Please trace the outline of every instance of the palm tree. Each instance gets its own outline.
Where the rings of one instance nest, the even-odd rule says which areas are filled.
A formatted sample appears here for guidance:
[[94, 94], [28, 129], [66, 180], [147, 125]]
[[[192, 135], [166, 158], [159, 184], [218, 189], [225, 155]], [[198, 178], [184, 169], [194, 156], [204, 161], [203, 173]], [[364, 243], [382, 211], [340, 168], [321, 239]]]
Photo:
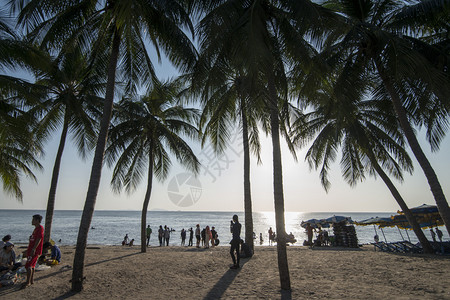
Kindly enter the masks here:
[[146, 240], [147, 212], [152, 188], [153, 176], [162, 181], [167, 178], [171, 164], [170, 153], [174, 155], [181, 164], [191, 171], [197, 173], [199, 169], [199, 163], [195, 155], [183, 137], [198, 138], [198, 129], [192, 124], [198, 121], [199, 115], [198, 110], [186, 108], [177, 104], [180, 87], [177, 81], [163, 83], [155, 82], [146, 95], [138, 100], [123, 99], [117, 106], [110, 132], [109, 145], [106, 151], [106, 157], [109, 165], [115, 164], [111, 185], [115, 192], [119, 192], [124, 188], [129, 193], [133, 192], [139, 184], [147, 169], [147, 188], [143, 204], [141, 223], [141, 252], [146, 252]]
[[39, 62], [44, 66], [37, 73], [36, 85], [40, 88], [45, 88], [46, 93], [42, 102], [37, 108], [41, 110], [43, 117], [38, 125], [37, 134], [40, 138], [47, 139], [62, 124], [62, 129], [58, 148], [54, 164], [48, 198], [45, 223], [44, 241], [49, 241], [51, 236], [51, 230], [56, 196], [56, 192], [62, 157], [68, 133], [73, 132], [73, 138], [82, 157], [86, 158], [86, 152], [94, 149], [96, 134], [96, 120], [100, 115], [102, 100], [98, 95], [102, 90], [101, 80], [104, 76], [89, 70], [86, 57], [76, 48], [70, 52], [64, 53], [53, 59], [48, 56], [46, 64]]
[[[322, 184], [327, 192], [330, 186], [328, 179], [328, 171], [331, 162], [335, 160], [340, 147], [342, 154], [341, 162], [343, 177], [351, 186], [355, 186], [357, 182], [365, 178], [365, 173], [375, 176], [378, 174], [387, 186], [407, 218], [426, 253], [435, 253], [415, 218], [393, 183], [383, 169], [399, 180], [403, 180], [402, 169], [412, 172], [412, 163], [407, 153], [404, 149], [404, 140], [389, 102], [376, 100], [361, 100], [367, 92], [364, 82], [353, 81], [352, 86], [345, 89], [346, 93], [341, 93], [335, 89], [330, 91], [330, 86], [325, 83], [321, 89], [317, 89], [316, 95], [308, 95], [314, 110], [295, 121], [293, 129], [294, 141], [299, 145], [305, 145], [309, 140], [315, 139], [305, 156], [311, 167], [317, 168], [321, 166], [320, 176]], [[338, 77], [335, 83], [343, 84]]]
[[[18, 201], [22, 202], [23, 196], [20, 186], [20, 180], [22, 173], [37, 182], [36, 177], [33, 172], [32, 168], [43, 169], [37, 158], [42, 154], [42, 144], [33, 137], [32, 130], [35, 120], [33, 115], [27, 112], [37, 101], [32, 92], [32, 85], [26, 81], [3, 73], [0, 77], [0, 176], [3, 188], [6, 193], [15, 197]], [[0, 67], [12, 70], [24, 66], [24, 59], [28, 57], [32, 59], [36, 58], [35, 53], [30, 46], [22, 42], [6, 21], [3, 10], [0, 10]]]
[[21, 104], [17, 103], [15, 95], [6, 94], [4, 89], [0, 86], [0, 95], [1, 99], [0, 110], [0, 176], [3, 188], [5, 192], [13, 196], [22, 202], [23, 196], [20, 186], [20, 179], [22, 174], [27, 176], [33, 180], [37, 181], [32, 169], [35, 168], [42, 171], [42, 166], [37, 159], [42, 153], [42, 144], [36, 141], [32, 133], [31, 126], [35, 120], [21, 108]]
[[[400, 13], [405, 3], [388, 0], [376, 2], [370, 0], [356, 1], [339, 0], [330, 2], [330, 6], [346, 18], [342, 28], [346, 29], [345, 33], [339, 41], [328, 48], [326, 55], [330, 61], [337, 62], [346, 61], [349, 72], [349, 77], [366, 76], [363, 74], [376, 74], [382, 80], [384, 92], [391, 100], [401, 127], [410, 147], [421, 167], [428, 181], [435, 200], [448, 232], [450, 233], [450, 209], [436, 174], [420, 146], [411, 123], [420, 123], [424, 118], [428, 127], [428, 137], [433, 147], [437, 147], [445, 131], [433, 130], [432, 127], [446, 129], [445, 123], [448, 117], [448, 99], [449, 92], [448, 76], [434, 64], [424, 55], [425, 49], [436, 51], [435, 47], [426, 44], [411, 36], [404, 35], [398, 28], [398, 22], [394, 22], [396, 13]], [[419, 109], [425, 104], [417, 103], [426, 99], [425, 105], [434, 109], [428, 110]], [[351, 68], [364, 63], [365, 68]]]
[[43, 46], [69, 48], [78, 44], [92, 51], [92, 64], [102, 64], [107, 71], [107, 80], [104, 105], [85, 204], [80, 224], [73, 266], [72, 290], [78, 292], [82, 290], [83, 284], [84, 260], [88, 234], [95, 206], [100, 181], [104, 155], [112, 112], [115, 90], [116, 72], [119, 68], [126, 84], [126, 91], [133, 91], [139, 82], [148, 83], [150, 78], [155, 78], [152, 62], [148, 54], [145, 42], [147, 36], [159, 55], [160, 46], [171, 62], [182, 70], [194, 65], [196, 54], [193, 44], [182, 30], [182, 25], [192, 30], [192, 24], [183, 6], [184, 2], [175, 0], [163, 1], [128, 0], [124, 1], [109, 0], [105, 1], [88, 1], [72, 2], [33, 0], [26, 2], [19, 0], [14, 3], [13, 9], [20, 9], [19, 22], [26, 25], [30, 32], [29, 37], [40, 41]]
[[[271, 133], [273, 149], [274, 195], [276, 223], [276, 228], [278, 236], [277, 250], [281, 289], [286, 290], [291, 290], [286, 248], [286, 242], [281, 154], [280, 139], [280, 107], [286, 110], [287, 106], [287, 90], [286, 69], [295, 59], [307, 61], [312, 48], [302, 37], [307, 33], [313, 37], [319, 35], [326, 19], [316, 18], [324, 10], [308, 1], [232, 1], [217, 1], [198, 1], [205, 14], [198, 27], [202, 55], [207, 57], [208, 61], [215, 62], [217, 58], [225, 58], [245, 70], [249, 77], [263, 80], [258, 86], [266, 86], [264, 108], [270, 119], [268, 127]], [[279, 98], [283, 99], [283, 104], [279, 106]], [[316, 22], [318, 26], [311, 26]]]
[[212, 66], [206, 66], [201, 53], [200, 52], [199, 65], [190, 80], [192, 93], [195, 99], [197, 95], [202, 99], [203, 105], [203, 109], [200, 126], [203, 130], [203, 145], [208, 136], [216, 153], [220, 154], [223, 152], [230, 137], [230, 130], [235, 127], [234, 125], [237, 119], [242, 129], [242, 136], [244, 156], [244, 204], [245, 226], [245, 241], [254, 252], [252, 207], [250, 177], [250, 151], [257, 156], [258, 163], [260, 163], [260, 150], [259, 133], [257, 120], [265, 113], [256, 105], [258, 96], [253, 82], [237, 69], [230, 66], [225, 60]]

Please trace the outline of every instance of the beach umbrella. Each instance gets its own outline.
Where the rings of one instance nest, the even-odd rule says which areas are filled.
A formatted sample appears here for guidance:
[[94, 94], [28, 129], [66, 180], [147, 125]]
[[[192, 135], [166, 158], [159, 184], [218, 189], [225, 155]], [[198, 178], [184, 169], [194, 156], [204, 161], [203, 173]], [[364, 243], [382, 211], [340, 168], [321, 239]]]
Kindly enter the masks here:
[[[410, 208], [410, 211], [414, 214], [430, 214], [438, 212], [438, 209], [436, 205], [433, 205], [423, 204], [421, 205], [416, 207]], [[403, 212], [402, 211], [398, 211], [399, 214], [403, 214]]]
[[331, 224], [335, 223], [346, 222], [347, 224], [351, 224], [353, 223], [353, 219], [352, 221], [351, 217], [339, 216], [334, 216], [321, 220], [325, 223]]
[[[378, 217], [373, 217], [368, 219], [357, 222], [355, 222], [355, 225], [363, 226], [374, 225], [378, 225], [380, 229], [381, 230], [386, 243], [387, 243], [387, 240], [384, 233], [383, 228], [383, 227], [390, 226], [392, 227], [392, 225], [389, 225], [393, 222], [391, 218], [384, 218], [380, 217], [376, 216]], [[375, 231], [376, 233], [376, 228]]]
[[300, 225], [302, 226], [300, 227], [306, 228], [306, 227], [308, 223], [314, 228], [318, 227], [317, 226], [317, 225], [321, 225], [321, 220], [317, 219], [313, 219], [315, 218], [311, 219], [310, 219], [306, 221], [302, 221]]

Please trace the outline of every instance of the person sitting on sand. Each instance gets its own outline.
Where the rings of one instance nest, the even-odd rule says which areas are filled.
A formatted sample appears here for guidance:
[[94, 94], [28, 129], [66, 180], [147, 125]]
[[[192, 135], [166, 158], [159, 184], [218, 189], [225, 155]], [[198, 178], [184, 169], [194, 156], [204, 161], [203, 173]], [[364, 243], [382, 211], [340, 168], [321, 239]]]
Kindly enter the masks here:
[[5, 245], [0, 249], [0, 272], [7, 270], [11, 270], [14, 271], [19, 267], [21, 266], [21, 263], [15, 263], [14, 256], [15, 258], [14, 251], [14, 244], [8, 241], [7, 242], [3, 244]]
[[122, 246], [128, 245], [129, 243], [129, 239], [128, 234], [126, 234], [123, 241], [122, 242]]
[[245, 241], [241, 239], [240, 243], [241, 247], [240, 257], [243, 258], [249, 258], [253, 256], [253, 254], [248, 244], [244, 242]]
[[131, 248], [134, 244], [134, 239], [132, 239], [129, 244], [129, 245]]
[[3, 248], [5, 245], [5, 243], [10, 241], [11, 239], [11, 235], [7, 234], [9, 235], [5, 235], [0, 242], [0, 249], [4, 249]]
[[[46, 242], [43, 246], [44, 259], [44, 263], [45, 263], [48, 265], [58, 265], [61, 261], [61, 252], [58, 246], [54, 245], [53, 246], [50, 242]], [[45, 256], [50, 256], [50, 259], [45, 259]], [[52, 250], [50, 254], [47, 254], [48, 250]]]

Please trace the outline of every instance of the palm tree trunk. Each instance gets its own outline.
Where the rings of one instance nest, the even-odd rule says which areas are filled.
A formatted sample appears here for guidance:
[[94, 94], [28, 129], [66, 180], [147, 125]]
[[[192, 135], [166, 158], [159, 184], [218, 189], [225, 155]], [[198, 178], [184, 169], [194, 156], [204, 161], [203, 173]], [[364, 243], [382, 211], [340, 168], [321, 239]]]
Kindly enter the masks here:
[[413, 230], [420, 242], [425, 253], [431, 254], [435, 252], [434, 251], [430, 243], [423, 232], [419, 224], [414, 216], [401, 196], [395, 186], [387, 175], [379, 165], [377, 161], [372, 157], [370, 157], [371, 162], [375, 169], [386, 185], [404, 213], [407, 219]]
[[448, 233], [450, 234], [450, 208], [446, 199], [439, 181], [435, 172], [427, 158], [423, 152], [411, 126], [408, 120], [400, 99], [393, 85], [388, 77], [384, 72], [379, 62], [376, 62], [376, 66], [379, 74], [390, 96], [403, 131], [407, 139], [411, 149], [420, 165], [427, 179], [432, 192], [440, 214], [446, 227]]
[[276, 222], [277, 248], [279, 273], [281, 288], [283, 290], [291, 290], [290, 277], [287, 257], [286, 240], [284, 209], [283, 182], [282, 179], [282, 168], [281, 151], [279, 129], [279, 121], [277, 99], [277, 95], [272, 76], [268, 79], [268, 84], [270, 99], [269, 107], [270, 113], [271, 133], [273, 148], [273, 175], [275, 216]]
[[59, 177], [60, 168], [62, 156], [64, 149], [68, 130], [69, 124], [69, 117], [67, 111], [67, 107], [66, 109], [62, 132], [60, 137], [60, 141], [56, 156], [51, 180], [51, 184], [49, 192], [47, 206], [45, 222], [44, 243], [49, 241], [51, 237], [51, 232], [52, 222], [54, 211], [55, 202], [57, 185]]
[[89, 185], [84, 208], [81, 219], [73, 265], [72, 282], [72, 291], [79, 292], [82, 290], [84, 277], [83, 278], [85, 252], [89, 230], [93, 215], [100, 182], [104, 155], [112, 112], [114, 96], [116, 70], [118, 59], [121, 38], [117, 28], [114, 36], [108, 70], [108, 75], [105, 100], [98, 139], [95, 151], [93, 163], [91, 171]]
[[248, 127], [247, 119], [245, 111], [245, 106], [243, 99], [241, 102], [241, 109], [243, 137], [244, 159], [244, 200], [245, 222], [245, 240], [253, 253], [254, 250], [253, 228], [252, 209], [251, 191], [250, 176], [250, 152], [249, 148]]
[[149, 159], [148, 180], [147, 189], [144, 200], [143, 205], [141, 220], [141, 251], [142, 253], [146, 252], [147, 248], [146, 243], [146, 229], [147, 221], [146, 223], [148, 207], [151, 194], [152, 187], [153, 171], [153, 147], [151, 146], [149, 150]]

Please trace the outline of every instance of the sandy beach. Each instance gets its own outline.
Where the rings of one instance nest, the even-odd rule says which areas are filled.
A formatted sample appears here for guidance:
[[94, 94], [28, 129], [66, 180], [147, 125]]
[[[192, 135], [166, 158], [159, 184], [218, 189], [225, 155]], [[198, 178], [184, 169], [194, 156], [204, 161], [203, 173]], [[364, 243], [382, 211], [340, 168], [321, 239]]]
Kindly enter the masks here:
[[375, 252], [370, 245], [359, 249], [288, 247], [288, 255], [292, 289], [290, 293], [280, 291], [277, 264], [276, 247], [256, 247], [254, 258], [241, 260], [242, 269], [238, 270], [229, 269], [231, 262], [228, 247], [201, 249], [182, 247], [150, 247], [147, 253], [140, 253], [140, 247], [104, 246], [91, 246], [87, 248], [84, 290], [76, 295], [70, 292], [71, 267], [75, 250], [73, 246], [61, 246], [63, 258], [61, 264], [50, 269], [36, 272], [34, 285], [21, 291], [20, 284], [0, 289], [0, 298], [9, 299], [196, 299], [369, 299], [450, 299], [450, 257], [423, 255], [412, 255]]

